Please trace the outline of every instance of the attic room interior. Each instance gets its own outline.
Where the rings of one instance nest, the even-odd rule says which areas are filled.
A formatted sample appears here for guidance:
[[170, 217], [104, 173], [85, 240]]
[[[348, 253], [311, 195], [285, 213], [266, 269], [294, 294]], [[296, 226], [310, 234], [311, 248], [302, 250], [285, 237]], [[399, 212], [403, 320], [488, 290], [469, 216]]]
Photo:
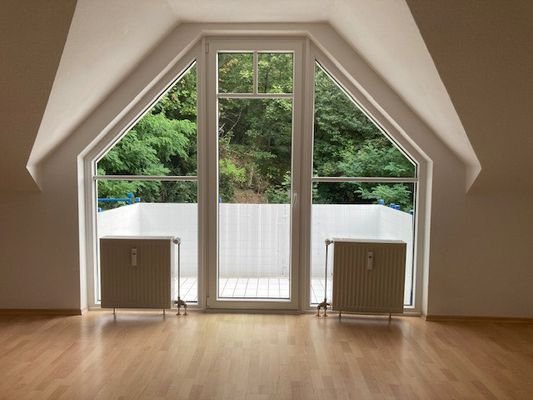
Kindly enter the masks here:
[[140, 0], [2, 0], [0, 47], [2, 142], [0, 204], [0, 399], [108, 399], [123, 398], [244, 399], [459, 398], [530, 399], [533, 395], [533, 265], [531, 261], [533, 178], [530, 157], [533, 146], [529, 117], [533, 104], [533, 5], [530, 1], [320, 0], [226, 1]]

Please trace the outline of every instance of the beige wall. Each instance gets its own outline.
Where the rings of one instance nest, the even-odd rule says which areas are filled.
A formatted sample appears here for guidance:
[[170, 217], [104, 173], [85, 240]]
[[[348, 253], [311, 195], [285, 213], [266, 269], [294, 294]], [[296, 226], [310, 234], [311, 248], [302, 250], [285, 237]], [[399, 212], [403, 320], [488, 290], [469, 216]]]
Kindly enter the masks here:
[[14, 193], [0, 190], [0, 255], [0, 308], [57, 308], [80, 309], [80, 273], [78, 251], [78, 223], [76, 181], [77, 176], [75, 158], [71, 157], [61, 157], [60, 151], [46, 166], [42, 172], [42, 192]]
[[23, 190], [37, 190], [37, 186], [25, 167], [44, 113], [65, 43], [76, 4], [75, 0], [40, 1], [14, 0], [2, 0], [0, 7], [0, 135], [1, 145], [0, 168], [3, 172], [0, 182], [0, 191]]
[[[433, 162], [431, 232], [426, 313], [433, 314], [508, 316], [533, 317], [532, 269], [528, 250], [533, 238], [527, 223], [532, 220], [532, 212], [527, 206], [532, 194], [484, 192], [479, 190], [477, 194], [465, 194], [465, 167], [401, 101], [383, 82], [376, 84], [378, 78], [368, 67], [357, 76], [360, 82], [369, 84], [369, 90], [378, 102], [384, 106], [402, 129], [411, 133]], [[140, 65], [106, 101], [49, 157], [41, 164], [42, 192], [21, 195], [3, 189], [0, 194], [0, 308], [78, 308], [86, 306], [85, 286], [80, 277], [84, 270], [83, 246], [79, 248], [78, 170], [78, 155], [109, 123], [170, 59], [168, 55], [173, 43], [185, 43], [188, 39], [175, 36], [161, 44], [150, 59]], [[359, 68], [364, 68], [358, 59]]]
[[533, 148], [533, 138], [531, 126], [531, 111], [533, 107], [533, 28], [533, 2], [529, 0], [440, 1], [408, 0], [408, 5], [459, 117], [482, 165], [482, 170], [473, 187], [478, 191], [490, 192], [504, 190], [527, 191], [531, 194], [533, 171], [531, 167], [531, 152]]
[[501, 192], [499, 193], [471, 194], [458, 197], [456, 201], [458, 208], [444, 202], [434, 202], [434, 207], [443, 206], [443, 217], [458, 217], [455, 226], [451, 226], [448, 235], [444, 235], [439, 224], [435, 223], [432, 227], [432, 258], [429, 291], [429, 313], [434, 314], [455, 315], [526, 316], [533, 317], [533, 266], [532, 257], [533, 231], [530, 225], [533, 220], [533, 210], [530, 205], [532, 197], [530, 193], [519, 193]]

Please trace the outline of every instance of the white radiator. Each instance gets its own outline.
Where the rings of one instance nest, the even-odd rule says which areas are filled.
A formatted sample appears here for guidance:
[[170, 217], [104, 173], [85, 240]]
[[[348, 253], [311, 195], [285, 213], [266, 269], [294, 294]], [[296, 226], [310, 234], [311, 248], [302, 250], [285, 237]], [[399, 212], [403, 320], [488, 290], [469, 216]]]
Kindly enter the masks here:
[[367, 240], [363, 241], [344, 239], [333, 239], [333, 281], [332, 308], [337, 311], [379, 313], [399, 313], [403, 312], [404, 297], [406, 245], [403, 241]]
[[153, 308], [166, 309], [171, 307], [171, 270], [174, 258], [174, 245], [172, 237], [105, 237], [100, 239], [101, 302], [102, 308]]

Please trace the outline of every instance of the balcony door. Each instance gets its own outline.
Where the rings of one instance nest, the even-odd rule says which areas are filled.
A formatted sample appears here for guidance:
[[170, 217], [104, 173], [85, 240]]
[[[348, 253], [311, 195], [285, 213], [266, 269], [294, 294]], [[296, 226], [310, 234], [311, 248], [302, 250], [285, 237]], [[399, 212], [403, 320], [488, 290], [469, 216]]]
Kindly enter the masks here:
[[298, 116], [301, 115], [301, 80], [302, 46], [300, 41], [280, 40], [210, 40], [206, 43], [207, 61], [207, 81], [208, 120], [207, 124], [208, 216], [209, 231], [207, 308], [263, 309], [298, 309], [298, 237], [295, 233], [298, 220], [299, 175], [301, 130]]

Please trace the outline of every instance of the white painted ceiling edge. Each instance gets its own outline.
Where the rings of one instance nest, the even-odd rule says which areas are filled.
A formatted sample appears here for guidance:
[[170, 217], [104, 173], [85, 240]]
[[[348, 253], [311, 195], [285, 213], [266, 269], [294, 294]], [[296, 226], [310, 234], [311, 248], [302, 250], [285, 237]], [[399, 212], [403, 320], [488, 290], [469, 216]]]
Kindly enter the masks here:
[[266, 7], [263, 0], [196, 0], [193, 6], [186, 0], [78, 0], [68, 36], [46, 109], [28, 161], [28, 171], [35, 171], [37, 165], [77, 128], [105, 98], [116, 89], [146, 55], [181, 22], [328, 22], [407, 104], [463, 162], [467, 171], [466, 189], [470, 187], [481, 170], [481, 166], [422, 38], [407, 4], [402, 0], [386, 0], [378, 1], [354, 0], [271, 0]]
[[50, 153], [60, 143], [106, 98], [149, 52], [164, 37], [177, 25], [176, 16], [164, 0], [151, 1], [141, 0], [126, 1], [78, 0], [67, 39], [56, 76], [34, 146], [29, 159], [29, 165], [36, 165]]

